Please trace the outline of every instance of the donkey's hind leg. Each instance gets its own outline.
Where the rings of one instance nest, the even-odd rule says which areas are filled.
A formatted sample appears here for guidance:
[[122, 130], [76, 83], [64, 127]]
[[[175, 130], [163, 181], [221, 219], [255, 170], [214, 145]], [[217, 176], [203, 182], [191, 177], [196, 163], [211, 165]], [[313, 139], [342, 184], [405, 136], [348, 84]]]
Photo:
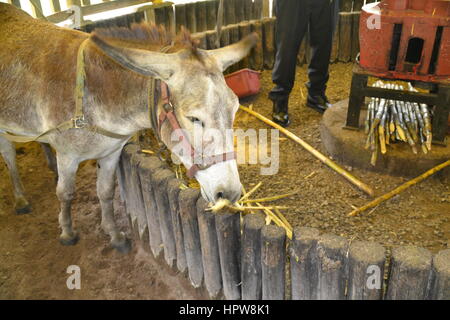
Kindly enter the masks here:
[[49, 169], [53, 171], [56, 174], [58, 174], [57, 164], [56, 157], [52, 150], [52, 149], [49, 144], [45, 143], [39, 143], [41, 146], [44, 152], [44, 154], [46, 158]]
[[60, 237], [60, 242], [64, 245], [73, 245], [77, 243], [78, 239], [78, 234], [73, 230], [71, 214], [71, 206], [75, 193], [75, 183], [77, 168], [78, 170], [79, 161], [70, 156], [57, 154], [58, 180], [56, 191], [57, 196], [60, 202], [61, 207], [59, 215], [59, 223], [62, 230]]
[[6, 163], [9, 171], [11, 180], [13, 185], [13, 189], [15, 200], [15, 210], [17, 214], [23, 214], [31, 212], [31, 207], [27, 200], [25, 199], [24, 194], [24, 189], [19, 176], [16, 163], [16, 154], [15, 147], [12, 142], [0, 136], [0, 152]]
[[103, 230], [111, 236], [111, 245], [121, 253], [128, 253], [131, 248], [131, 244], [130, 240], [126, 238], [124, 234], [118, 230], [114, 220], [114, 210], [113, 203], [115, 187], [115, 174], [121, 151], [121, 149], [106, 157], [97, 161], [97, 194], [100, 200], [102, 216], [102, 220], [101, 225]]

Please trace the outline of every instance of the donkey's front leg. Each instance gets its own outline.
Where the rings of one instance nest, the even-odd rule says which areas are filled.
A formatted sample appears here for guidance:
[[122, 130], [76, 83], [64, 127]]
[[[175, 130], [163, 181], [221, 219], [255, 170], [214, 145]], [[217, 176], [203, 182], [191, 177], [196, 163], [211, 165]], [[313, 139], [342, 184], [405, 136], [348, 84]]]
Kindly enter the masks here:
[[101, 225], [104, 231], [110, 235], [111, 239], [111, 245], [121, 253], [128, 253], [131, 248], [131, 244], [130, 240], [126, 238], [124, 234], [117, 229], [114, 219], [114, 210], [113, 203], [115, 187], [115, 175], [116, 169], [121, 153], [121, 149], [106, 157], [97, 161], [97, 193], [100, 201], [102, 214], [102, 220]]
[[71, 215], [71, 206], [75, 193], [75, 182], [77, 169], [80, 161], [69, 155], [63, 155], [57, 154], [58, 180], [56, 193], [61, 206], [59, 217], [59, 223], [62, 230], [60, 237], [60, 242], [64, 245], [73, 245], [77, 243], [78, 239], [78, 234], [73, 229]]

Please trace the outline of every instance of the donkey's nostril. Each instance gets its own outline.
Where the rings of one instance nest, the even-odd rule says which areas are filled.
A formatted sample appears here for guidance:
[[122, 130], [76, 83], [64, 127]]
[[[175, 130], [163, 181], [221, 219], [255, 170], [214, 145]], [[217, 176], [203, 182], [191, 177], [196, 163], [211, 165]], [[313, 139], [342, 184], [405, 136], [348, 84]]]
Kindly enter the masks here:
[[216, 200], [220, 200], [218, 199], [224, 198], [224, 193], [222, 192], [218, 192], [216, 195]]

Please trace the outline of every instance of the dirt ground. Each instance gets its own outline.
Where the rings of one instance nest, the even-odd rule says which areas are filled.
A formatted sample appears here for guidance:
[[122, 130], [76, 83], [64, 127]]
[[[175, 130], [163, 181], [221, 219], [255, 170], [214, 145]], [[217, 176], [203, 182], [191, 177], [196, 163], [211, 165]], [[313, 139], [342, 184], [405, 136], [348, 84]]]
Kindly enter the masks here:
[[[13, 214], [14, 201], [9, 181], [8, 173], [3, 161], [0, 162], [0, 299], [207, 299], [204, 289], [198, 290], [193, 289], [186, 277], [181, 276], [140, 248], [139, 244], [133, 242], [133, 250], [127, 255], [122, 255], [109, 246], [109, 238], [100, 228], [101, 211], [96, 194], [96, 176], [95, 161], [86, 162], [80, 167], [77, 178], [77, 193], [72, 212], [75, 227], [80, 236], [80, 241], [74, 246], [62, 246], [58, 240], [59, 235], [58, 218], [59, 204], [55, 194], [56, 183], [54, 174], [47, 168], [43, 153], [37, 143], [23, 144], [18, 149], [18, 165], [27, 194], [34, 211], [30, 214], [18, 215]], [[67, 278], [71, 275], [65, 272], [70, 265], [80, 266], [81, 276], [81, 290], [69, 290], [66, 285]], [[120, 228], [126, 233], [130, 228], [116, 189], [115, 206], [116, 220]]]
[[[315, 227], [324, 232], [334, 233], [352, 239], [376, 241], [388, 247], [411, 244], [427, 248], [434, 252], [448, 247], [450, 235], [450, 190], [449, 167], [444, 174], [438, 174], [413, 187], [383, 204], [356, 217], [347, 217], [346, 214], [352, 211], [354, 206], [359, 207], [370, 201], [368, 197], [291, 140], [280, 139], [280, 167], [277, 176], [260, 176], [260, 166], [245, 164], [240, 166], [240, 176], [247, 190], [261, 181], [262, 185], [252, 197], [257, 198], [279, 194], [283, 194], [298, 190], [297, 194], [287, 199], [277, 201], [277, 205], [290, 206], [288, 210], [282, 211], [292, 226], [304, 226]], [[289, 130], [326, 155], [321, 142], [319, 130], [321, 115], [313, 110], [305, 106], [307, 91], [304, 85], [307, 81], [307, 74], [305, 68], [297, 68], [296, 83], [290, 98], [290, 109], [291, 123]], [[350, 89], [352, 64], [337, 63], [331, 66], [330, 79], [328, 84], [327, 95], [332, 103], [348, 98]], [[408, 180], [401, 177], [397, 177], [346, 167], [354, 175], [375, 189], [377, 196], [386, 193]], [[270, 118], [273, 103], [266, 98], [272, 86], [270, 70], [262, 73], [262, 92], [256, 97], [243, 101], [244, 106], [253, 104], [253, 109]], [[268, 128], [266, 124], [240, 111], [234, 126], [240, 128]]]
[[[153, 258], [134, 243], [132, 252], [127, 255], [121, 255], [109, 247], [109, 239], [100, 228], [100, 209], [96, 195], [94, 162], [86, 162], [80, 169], [77, 178], [77, 194], [73, 207], [75, 226], [80, 235], [80, 243], [71, 247], [64, 247], [58, 243], [59, 230], [57, 217], [59, 206], [55, 193], [55, 176], [46, 166], [43, 153], [37, 144], [32, 143], [18, 146], [18, 165], [33, 212], [27, 215], [13, 215], [13, 197], [5, 164], [0, 160], [0, 298], [5, 299], [197, 299], [208, 298], [204, 290], [193, 290], [186, 279]], [[261, 176], [259, 165], [240, 165], [241, 179], [247, 190], [260, 181], [264, 182], [254, 196], [256, 198], [299, 190], [297, 194], [287, 199], [279, 200], [277, 204], [291, 207], [283, 212], [293, 226], [311, 226], [352, 239], [360, 239], [377, 241], [386, 246], [413, 244], [427, 248], [435, 252], [448, 246], [450, 233], [450, 182], [447, 175], [437, 175], [412, 188], [370, 212], [354, 218], [345, 217], [352, 207], [365, 204], [370, 199], [353, 187], [345, 180], [329, 169], [292, 141], [281, 139], [280, 144], [280, 168], [277, 176]], [[321, 115], [304, 106], [306, 73], [304, 68], [298, 68], [296, 86], [291, 97], [291, 109], [292, 123], [289, 129], [324, 153], [320, 142], [319, 127]], [[331, 68], [328, 96], [334, 102], [347, 98], [351, 77], [351, 64], [335, 64]], [[353, 174], [375, 188], [377, 194], [382, 194], [403, 183], [406, 179], [362, 171], [354, 168], [349, 168]], [[270, 72], [265, 70], [262, 75], [262, 91], [258, 96], [242, 102], [247, 105], [252, 103], [255, 110], [269, 117], [271, 109], [267, 94], [271, 87]], [[78, 265], [81, 269], [81, 290], [68, 290], [66, 286], [67, 275], [66, 270], [69, 265]], [[235, 126], [243, 128], [268, 128], [262, 122], [239, 112]], [[117, 191], [115, 202], [117, 220], [123, 232], [129, 230]]]

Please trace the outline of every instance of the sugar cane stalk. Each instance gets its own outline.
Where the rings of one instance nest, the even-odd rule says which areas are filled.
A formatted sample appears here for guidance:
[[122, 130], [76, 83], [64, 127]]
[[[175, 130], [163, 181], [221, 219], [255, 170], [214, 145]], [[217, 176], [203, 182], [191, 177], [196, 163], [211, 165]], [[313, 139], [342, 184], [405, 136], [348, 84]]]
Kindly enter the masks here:
[[430, 176], [446, 167], [450, 166], [450, 160], [449, 160], [427, 171], [421, 175], [405, 183], [386, 194], [377, 198], [376, 199], [361, 207], [354, 210], [347, 215], [350, 216], [355, 216], [359, 214], [364, 211], [374, 207], [385, 201], [390, 199], [395, 196], [399, 194], [410, 187], [422, 181]]

